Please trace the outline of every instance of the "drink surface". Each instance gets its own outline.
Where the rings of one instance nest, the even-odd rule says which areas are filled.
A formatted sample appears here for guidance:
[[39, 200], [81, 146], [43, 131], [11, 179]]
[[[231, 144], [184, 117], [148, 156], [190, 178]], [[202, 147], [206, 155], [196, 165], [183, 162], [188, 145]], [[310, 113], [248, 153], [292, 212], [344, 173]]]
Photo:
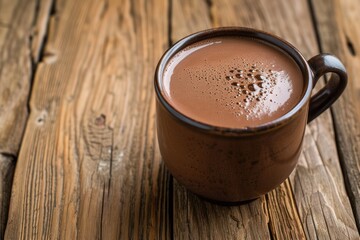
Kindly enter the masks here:
[[281, 50], [264, 42], [258, 40], [240, 37], [225, 36], [211, 38], [193, 44], [178, 52], [169, 62], [166, 67], [161, 85], [161, 90], [165, 98], [175, 109], [191, 119], [214, 126], [234, 128], [254, 127], [274, 120], [289, 112], [302, 98], [304, 85], [301, 70], [292, 58]]

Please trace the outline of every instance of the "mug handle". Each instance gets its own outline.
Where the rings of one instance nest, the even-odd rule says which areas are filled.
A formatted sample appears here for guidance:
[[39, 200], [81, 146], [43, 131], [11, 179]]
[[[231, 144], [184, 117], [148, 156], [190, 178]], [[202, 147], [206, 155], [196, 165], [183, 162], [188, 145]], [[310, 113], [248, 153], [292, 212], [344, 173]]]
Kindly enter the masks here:
[[311, 97], [310, 102], [308, 119], [308, 123], [313, 120], [328, 108], [337, 100], [344, 90], [347, 84], [347, 73], [345, 68], [341, 61], [336, 57], [332, 55], [328, 54], [320, 54], [311, 58], [308, 63], [313, 73], [313, 88], [318, 81], [320, 77], [327, 73], [332, 73], [330, 78], [324, 87]]

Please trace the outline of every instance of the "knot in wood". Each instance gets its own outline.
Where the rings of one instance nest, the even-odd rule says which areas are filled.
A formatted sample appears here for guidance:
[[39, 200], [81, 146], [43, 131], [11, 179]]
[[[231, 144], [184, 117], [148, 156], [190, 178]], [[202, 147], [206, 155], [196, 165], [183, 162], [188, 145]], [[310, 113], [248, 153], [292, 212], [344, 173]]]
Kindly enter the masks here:
[[102, 114], [95, 119], [95, 124], [98, 126], [105, 126], [106, 120], [106, 116], [103, 114]]

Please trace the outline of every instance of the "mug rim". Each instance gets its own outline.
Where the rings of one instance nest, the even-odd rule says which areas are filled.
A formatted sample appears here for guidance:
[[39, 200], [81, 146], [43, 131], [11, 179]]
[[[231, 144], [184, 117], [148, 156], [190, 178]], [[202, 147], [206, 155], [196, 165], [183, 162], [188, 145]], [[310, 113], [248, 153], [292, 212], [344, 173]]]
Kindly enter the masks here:
[[[155, 91], [158, 99], [164, 108], [174, 117], [181, 122], [206, 132], [216, 133], [222, 135], [235, 135], [235, 136], [265, 131], [276, 128], [289, 121], [303, 108], [310, 98], [313, 85], [313, 74], [308, 63], [300, 52], [293, 45], [281, 38], [273, 34], [264, 31], [251, 28], [241, 27], [220, 27], [218, 28], [211, 28], [193, 33], [179, 40], [174, 44], [164, 53], [156, 67], [154, 83]], [[170, 59], [177, 53], [191, 44], [207, 39], [222, 36], [232, 36], [252, 38], [265, 42], [282, 50], [294, 60], [303, 74], [303, 80], [305, 84], [301, 100], [289, 111], [285, 114], [274, 120], [255, 126], [234, 128], [212, 125], [194, 119], [182, 113], [172, 106], [163, 95], [162, 91], [160, 87], [164, 71]]]

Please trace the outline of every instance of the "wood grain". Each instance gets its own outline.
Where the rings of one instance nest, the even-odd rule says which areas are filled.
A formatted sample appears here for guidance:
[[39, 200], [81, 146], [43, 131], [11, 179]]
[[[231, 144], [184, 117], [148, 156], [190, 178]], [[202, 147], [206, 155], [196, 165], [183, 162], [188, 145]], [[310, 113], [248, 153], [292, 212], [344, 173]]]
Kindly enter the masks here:
[[[350, 0], [317, 1], [295, 0], [286, 1], [248, 0], [201, 0], [197, 1], [163, 0], [104, 0], [96, 1], [48, 0], [31, 1], [19, 0], [10, 1], [0, 0], [0, 235], [1, 240], [6, 221], [11, 178], [26, 123], [26, 127], [15, 173], [5, 239], [171, 239], [359, 239], [355, 218], [359, 219], [359, 118], [360, 82], [354, 79], [358, 66], [359, 32], [356, 27], [359, 16], [359, 5]], [[308, 58], [319, 52], [318, 42], [322, 49], [340, 55], [349, 70], [350, 84], [345, 95], [333, 108], [334, 125], [329, 110], [318, 118], [305, 130], [304, 149], [297, 167], [288, 180], [273, 191], [251, 203], [239, 206], [219, 206], [205, 201], [190, 193], [169, 176], [161, 161], [155, 134], [155, 111], [153, 87], [153, 74], [157, 61], [169, 44], [190, 33], [207, 28], [229, 25], [252, 27], [272, 32], [290, 41]], [[29, 105], [30, 114], [27, 122], [27, 102], [31, 80], [35, 76]], [[316, 29], [313, 24], [309, 6], [313, 7]]]
[[[49, 8], [50, 0], [37, 1], [33, 0], [16, 0], [12, 1], [0, 0], [0, 203], [0, 240], [3, 236], [7, 218], [13, 172], [28, 114], [27, 104], [33, 73], [39, 59], [34, 59], [31, 53], [30, 44], [39, 49], [38, 53], [41, 54], [41, 47], [46, 29], [47, 24], [46, 17], [49, 13]], [[42, 29], [43, 34], [36, 37], [38, 41], [34, 42], [33, 39], [39, 29]], [[36, 25], [42, 20], [42, 27]]]
[[341, 1], [338, 0], [334, 1], [312, 1], [315, 18], [319, 34], [319, 41], [321, 47], [324, 52], [331, 52], [338, 56], [344, 63], [348, 71], [349, 81], [346, 91], [332, 109], [338, 150], [348, 194], [353, 208], [358, 230], [360, 230], [360, 124], [360, 80], [358, 74], [360, 67], [360, 30], [357, 25], [360, 21], [360, 6], [359, 2], [349, 0]]
[[268, 227], [268, 215], [265, 196], [252, 202], [241, 206], [220, 206], [206, 201], [191, 193], [187, 192], [185, 188], [175, 182], [174, 189], [174, 239], [270, 239], [271, 237]]
[[86, 0], [82, 1], [58, 0], [55, 7], [57, 13], [50, 17], [49, 33], [44, 47], [43, 60], [36, 71], [32, 95], [30, 102], [30, 113], [15, 173], [9, 216], [5, 238], [10, 239], [141, 239], [145, 238], [158, 239], [168, 239], [170, 235], [169, 216], [169, 177], [161, 162], [155, 136], [155, 109], [153, 89], [153, 74], [156, 63], [168, 44], [167, 22], [166, 13], [168, 9], [167, 1], [122, 0], [96, 1]]
[[265, 195], [266, 199], [267, 209], [269, 216], [269, 223], [268, 223], [272, 239], [305, 239], [305, 234], [299, 215], [295, 202], [289, 180], [287, 180], [274, 190]]

